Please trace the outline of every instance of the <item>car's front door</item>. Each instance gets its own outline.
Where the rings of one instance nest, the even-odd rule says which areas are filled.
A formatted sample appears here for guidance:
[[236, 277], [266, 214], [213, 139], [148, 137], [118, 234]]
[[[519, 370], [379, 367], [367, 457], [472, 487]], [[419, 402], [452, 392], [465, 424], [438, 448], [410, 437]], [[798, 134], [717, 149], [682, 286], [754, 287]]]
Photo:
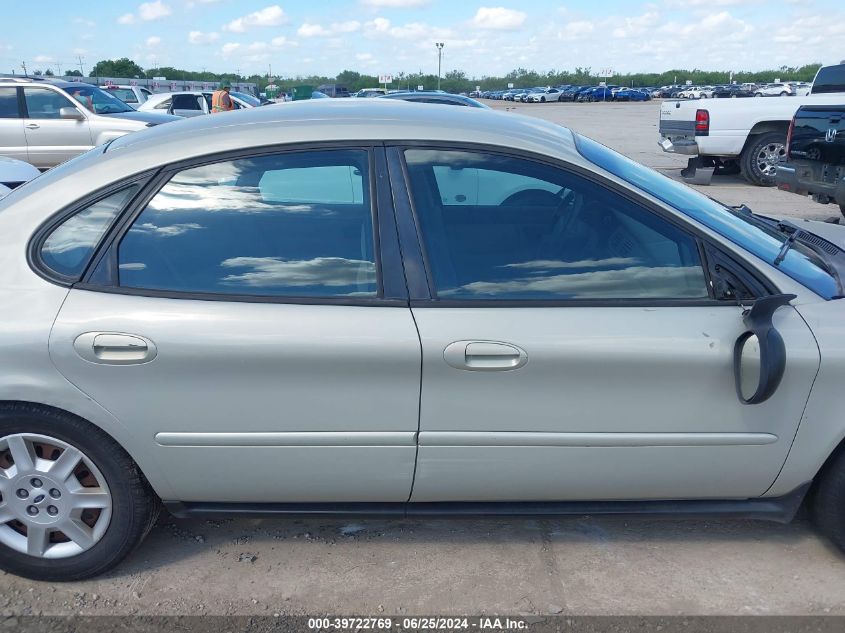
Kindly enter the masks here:
[[[56, 90], [45, 87], [23, 87], [26, 109], [24, 125], [28, 148], [29, 162], [40, 168], [49, 168], [76, 156], [92, 148], [93, 144], [88, 120], [80, 105]], [[62, 108], [70, 108], [82, 114], [79, 120], [62, 118], [60, 112]]]
[[[412, 501], [738, 498], [762, 495], [774, 481], [790, 447], [820, 360], [811, 332], [794, 309], [787, 307], [777, 311], [775, 324], [787, 343], [788, 361], [785, 378], [772, 399], [760, 405], [741, 405], [735, 393], [732, 357], [735, 342], [744, 330], [740, 306], [714, 300], [702, 260], [702, 243], [678, 220], [585, 175], [526, 158], [445, 148], [411, 148], [402, 152], [415, 211], [428, 273], [430, 299], [410, 297], [423, 348], [423, 381], [418, 459]], [[397, 188], [402, 186], [401, 168], [390, 173]]]
[[[394, 230], [377, 231], [375, 217], [393, 218], [388, 195], [386, 213], [375, 215], [373, 152], [363, 148], [284, 152], [236, 158], [171, 171], [162, 178], [167, 182], [140, 210], [123, 235], [114, 241], [87, 283], [71, 290], [57, 320], [50, 341], [51, 357], [67, 378], [116, 417], [156, 460], [179, 500], [230, 502], [394, 502], [408, 500], [416, 451], [420, 378], [420, 347], [401, 276], [401, 263], [378, 253], [399, 253]], [[66, 260], [85, 232], [77, 229], [65, 238], [61, 234], [45, 243], [47, 262]], [[104, 208], [89, 216], [102, 219]]]
[[174, 115], [188, 118], [202, 115], [207, 113], [203, 106], [204, 99], [202, 95], [198, 95], [193, 93], [187, 93], [183, 94], [177, 94], [173, 96], [172, 104], [169, 111]]
[[0, 87], [0, 152], [5, 156], [24, 161], [28, 161], [26, 138], [23, 121], [19, 105], [18, 88], [14, 87]]

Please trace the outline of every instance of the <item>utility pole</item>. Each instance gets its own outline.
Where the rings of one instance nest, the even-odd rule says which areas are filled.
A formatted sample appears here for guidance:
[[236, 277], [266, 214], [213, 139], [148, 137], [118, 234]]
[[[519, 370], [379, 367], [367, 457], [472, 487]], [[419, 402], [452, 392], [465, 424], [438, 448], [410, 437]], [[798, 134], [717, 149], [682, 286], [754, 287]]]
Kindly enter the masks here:
[[436, 45], [438, 52], [438, 76], [437, 89], [440, 90], [441, 86], [441, 81], [442, 59], [442, 53], [445, 43], [441, 42], [437, 42]]
[[79, 65], [80, 72], [84, 78], [85, 75], [83, 67], [83, 61], [81, 55], [78, 55], [77, 57]]
[[28, 77], [26, 65], [25, 61], [23, 62], [22, 62], [21, 66], [24, 72], [24, 76], [27, 77]]

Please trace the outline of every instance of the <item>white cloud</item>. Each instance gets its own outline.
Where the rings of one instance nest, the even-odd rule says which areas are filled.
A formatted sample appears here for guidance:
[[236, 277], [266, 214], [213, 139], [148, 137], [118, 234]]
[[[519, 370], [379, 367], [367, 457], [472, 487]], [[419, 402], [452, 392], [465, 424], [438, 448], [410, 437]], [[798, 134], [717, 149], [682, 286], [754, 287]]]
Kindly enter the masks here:
[[96, 22], [92, 20], [85, 18], [80, 17], [76, 17], [71, 21], [75, 24], [83, 25], [89, 28], [93, 28], [96, 26]]
[[153, 2], [142, 3], [138, 8], [138, 13], [140, 18], [145, 21], [152, 21], [171, 15], [172, 11], [171, 8], [160, 0], [156, 0]]
[[331, 32], [319, 24], [307, 23], [303, 23], [296, 32], [301, 37], [326, 37], [331, 35]]
[[368, 30], [374, 31], [378, 33], [383, 33], [388, 31], [392, 23], [387, 19], [382, 17], [378, 17], [373, 20], [365, 25], [365, 28]]
[[366, 6], [378, 8], [412, 8], [424, 6], [428, 4], [431, 0], [361, 0], [361, 3]]
[[39, 55], [34, 58], [34, 62], [39, 63], [52, 63], [56, 60], [51, 56], [45, 55]]
[[241, 33], [252, 27], [259, 27], [280, 26], [286, 23], [288, 19], [283, 9], [278, 5], [272, 5], [260, 10], [236, 19], [224, 26], [224, 30]]
[[131, 13], [127, 13], [119, 17], [117, 21], [120, 24], [125, 24], [123, 25], [132, 24], [136, 21], [135, 15]]
[[346, 34], [355, 32], [361, 29], [361, 23], [357, 21], [350, 21], [332, 24], [327, 28], [315, 23], [304, 23], [298, 29], [297, 34], [302, 37], [331, 37], [340, 34]]
[[158, 36], [151, 36], [146, 39], [146, 45], [149, 47], [154, 47], [160, 44], [162, 39]]
[[208, 44], [216, 42], [219, 38], [219, 34], [216, 32], [212, 32], [204, 33], [200, 31], [190, 31], [188, 35], [188, 41], [192, 44]]
[[368, 61], [373, 59], [373, 55], [370, 53], [358, 53], [355, 58], [359, 61]]
[[224, 55], [228, 55], [234, 52], [242, 46], [238, 43], [227, 43], [222, 46], [222, 52]]
[[501, 30], [509, 30], [516, 29], [522, 26], [527, 17], [526, 13], [521, 11], [499, 7], [480, 7], [472, 20], [472, 24], [478, 28], [484, 29]]

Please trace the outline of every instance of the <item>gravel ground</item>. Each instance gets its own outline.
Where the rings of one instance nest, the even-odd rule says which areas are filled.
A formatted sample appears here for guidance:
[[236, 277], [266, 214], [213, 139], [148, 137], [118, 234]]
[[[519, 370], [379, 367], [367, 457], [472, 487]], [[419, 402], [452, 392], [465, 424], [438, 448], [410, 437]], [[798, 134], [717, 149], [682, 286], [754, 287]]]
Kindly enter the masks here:
[[[0, 572], [0, 615], [192, 614], [255, 615], [343, 613], [372, 614], [611, 614], [615, 615], [730, 614], [845, 615], [845, 557], [817, 535], [804, 518], [787, 525], [735, 520], [661, 520], [587, 517], [556, 520], [272, 520], [268, 519], [176, 520], [165, 514], [138, 551], [113, 572], [96, 580], [64, 584], [35, 583]], [[516, 111], [559, 121], [669, 175], [676, 175], [686, 161], [663, 153], [656, 145], [658, 105], [650, 104], [556, 104], [516, 105]], [[704, 191], [729, 203], [747, 202], [754, 210], [824, 219], [838, 211], [786, 193], [748, 186], [740, 178], [722, 177]]]

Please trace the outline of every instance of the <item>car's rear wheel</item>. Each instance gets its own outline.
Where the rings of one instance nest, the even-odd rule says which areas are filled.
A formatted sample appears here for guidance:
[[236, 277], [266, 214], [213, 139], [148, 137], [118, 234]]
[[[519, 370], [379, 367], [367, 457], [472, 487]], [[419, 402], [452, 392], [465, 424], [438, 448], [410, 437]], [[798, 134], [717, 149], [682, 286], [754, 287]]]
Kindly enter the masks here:
[[833, 541], [836, 546], [845, 552], [845, 450], [840, 450], [838, 455], [833, 458], [824, 468], [816, 484], [811, 501], [811, 508], [814, 521], [822, 533]]
[[743, 152], [740, 161], [742, 174], [750, 183], [760, 186], [771, 186], [775, 185], [776, 167], [786, 155], [786, 134], [779, 132], [769, 132], [751, 138]]
[[66, 581], [83, 579], [100, 574], [115, 566], [138, 545], [154, 523], [159, 511], [158, 500], [132, 460], [114, 440], [96, 427], [74, 416], [51, 408], [22, 404], [0, 406], [0, 568], [14, 574], [42, 581]]

